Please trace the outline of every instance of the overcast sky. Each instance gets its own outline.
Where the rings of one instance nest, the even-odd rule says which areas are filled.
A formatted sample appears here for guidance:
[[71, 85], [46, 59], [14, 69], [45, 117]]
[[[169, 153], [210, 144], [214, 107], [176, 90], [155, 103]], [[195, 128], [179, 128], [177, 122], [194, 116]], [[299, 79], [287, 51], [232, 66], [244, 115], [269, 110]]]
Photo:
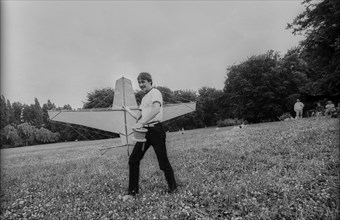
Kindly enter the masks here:
[[244, 61], [250, 56], [264, 53], [272, 49], [283, 55], [290, 49], [297, 46], [302, 37], [293, 35], [285, 26], [304, 10], [300, 0], [277, 1], [128, 1], [9, 1], [3, 0], [1, 4], [2, 53], [1, 58], [1, 93], [13, 103], [18, 101], [24, 104], [33, 104], [36, 97], [42, 106], [49, 99], [58, 106], [69, 104], [74, 108], [82, 107], [88, 92], [107, 87], [114, 87], [116, 80], [123, 76], [132, 80], [134, 89], [138, 89], [136, 78], [139, 72], [146, 71], [152, 74], [155, 86], [165, 86], [173, 90], [197, 90], [205, 86], [223, 89], [227, 67]]

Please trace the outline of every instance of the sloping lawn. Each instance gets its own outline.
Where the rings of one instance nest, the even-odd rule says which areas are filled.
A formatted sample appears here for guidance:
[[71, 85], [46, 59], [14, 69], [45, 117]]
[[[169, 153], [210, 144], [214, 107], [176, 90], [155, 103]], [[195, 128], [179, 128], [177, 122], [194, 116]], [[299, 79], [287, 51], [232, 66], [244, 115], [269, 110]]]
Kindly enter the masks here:
[[98, 149], [103, 146], [119, 145], [119, 139], [53, 144], [1, 150], [1, 219], [218, 219], [314, 219], [339, 219], [339, 120], [327, 118], [309, 118], [298, 120], [250, 125], [243, 128], [211, 128], [186, 131], [183, 135], [178, 133], [168, 133], [167, 143], [169, 157], [180, 185], [179, 191], [173, 194], [166, 194], [167, 187], [163, 173], [159, 170], [156, 157], [151, 147], [141, 163], [140, 194], [134, 199], [125, 199], [128, 180], [128, 163], [127, 148], [114, 148], [102, 156]]

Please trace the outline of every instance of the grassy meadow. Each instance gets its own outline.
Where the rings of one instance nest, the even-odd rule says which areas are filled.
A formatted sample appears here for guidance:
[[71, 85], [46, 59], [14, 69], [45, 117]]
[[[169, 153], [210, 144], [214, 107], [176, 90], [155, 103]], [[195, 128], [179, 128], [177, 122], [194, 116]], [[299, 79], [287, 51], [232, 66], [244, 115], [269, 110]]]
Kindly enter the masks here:
[[322, 117], [278, 122], [249, 125], [241, 129], [236, 127], [198, 129], [187, 131], [183, 134], [175, 133], [168, 133], [167, 140], [168, 154], [180, 186], [178, 192], [171, 194], [166, 194], [167, 186], [163, 173], [159, 169], [154, 151], [151, 147], [141, 162], [140, 193], [135, 199], [125, 199], [128, 180], [128, 163], [127, 148], [115, 148], [102, 155], [98, 149], [104, 146], [119, 145], [119, 139], [52, 144], [1, 150], [1, 219], [230, 219], [234, 220], [249, 219], [330, 219], [335, 220], [339, 218], [339, 120]]

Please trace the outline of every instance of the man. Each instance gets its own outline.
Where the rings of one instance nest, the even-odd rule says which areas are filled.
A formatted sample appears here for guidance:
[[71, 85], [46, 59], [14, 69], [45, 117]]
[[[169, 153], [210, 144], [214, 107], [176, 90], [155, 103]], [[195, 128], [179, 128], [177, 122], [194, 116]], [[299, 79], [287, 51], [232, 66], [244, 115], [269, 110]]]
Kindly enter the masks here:
[[135, 196], [139, 191], [139, 172], [140, 162], [148, 149], [152, 145], [156, 154], [160, 169], [164, 172], [165, 177], [168, 184], [168, 192], [170, 193], [174, 192], [177, 188], [173, 170], [168, 159], [165, 141], [166, 137], [166, 133], [161, 123], [163, 115], [163, 100], [161, 92], [155, 88], [152, 87], [152, 78], [150, 74], [145, 72], [139, 74], [137, 79], [140, 88], [145, 94], [139, 107], [140, 111], [137, 115], [127, 107], [124, 107], [131, 115], [137, 119], [137, 123], [133, 127], [134, 129], [143, 128], [143, 127], [148, 129], [145, 137], [146, 139], [146, 143], [138, 142], [136, 143], [129, 159], [129, 178], [128, 195]]
[[328, 100], [330, 101], [327, 101], [325, 108], [326, 109], [325, 111], [325, 115], [328, 116], [332, 116], [334, 112], [335, 114], [336, 110], [335, 106], [332, 101]]
[[296, 119], [301, 118], [302, 118], [304, 105], [298, 98], [296, 102], [294, 105], [294, 110], [296, 113], [296, 117], [295, 117]]

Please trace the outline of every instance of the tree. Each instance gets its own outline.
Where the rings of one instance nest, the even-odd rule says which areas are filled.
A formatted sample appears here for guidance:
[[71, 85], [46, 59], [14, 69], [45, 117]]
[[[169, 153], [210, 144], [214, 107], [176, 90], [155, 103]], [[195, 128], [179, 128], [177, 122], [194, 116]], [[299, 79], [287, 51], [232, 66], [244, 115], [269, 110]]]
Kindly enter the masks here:
[[175, 90], [173, 94], [175, 102], [185, 103], [186, 102], [191, 102], [196, 101], [198, 97], [195, 91], [187, 90]]
[[275, 68], [278, 55], [272, 52], [274, 51], [270, 51], [266, 54], [260, 55], [250, 57], [248, 60], [238, 65], [235, 65], [228, 68], [227, 78], [225, 82], [225, 86], [224, 90], [226, 94], [225, 96], [230, 104], [229, 109], [232, 117], [238, 118], [242, 118], [248, 121], [258, 121], [264, 119], [270, 111], [277, 110], [276, 98], [272, 88], [274, 81], [271, 74], [271, 69]]
[[50, 143], [55, 142], [59, 140], [60, 134], [58, 133], [54, 133], [49, 130], [45, 128], [41, 127], [40, 129], [36, 129], [34, 133], [34, 137], [38, 144], [39, 143]]
[[6, 125], [1, 131], [1, 145], [3, 149], [6, 146], [11, 146], [16, 147], [21, 146], [23, 145], [23, 141], [19, 135], [19, 133], [15, 125]]
[[67, 104], [65, 105], [64, 105], [62, 109], [67, 110], [72, 110], [72, 109], [71, 105]]
[[[306, 75], [303, 71], [303, 67], [298, 65], [299, 63], [297, 59], [293, 57], [287, 57], [281, 60], [278, 53], [271, 50], [264, 54], [252, 56], [245, 61], [237, 65], [230, 66], [227, 70], [227, 78], [225, 82], [224, 94], [220, 101], [223, 107], [223, 113], [225, 118], [235, 118], [244, 119], [250, 122], [259, 122], [263, 121], [274, 120], [289, 108], [285, 108], [287, 99], [291, 94], [298, 94], [305, 92], [305, 84], [309, 82]], [[293, 62], [298, 66], [297, 70], [291, 67]]]
[[216, 125], [220, 111], [221, 107], [219, 101], [218, 103], [219, 98], [223, 95], [223, 91], [208, 87], [203, 87], [198, 90], [198, 98], [197, 105], [196, 109], [198, 117], [200, 117], [202, 121], [205, 126], [211, 126]]
[[35, 139], [34, 133], [35, 133], [36, 128], [28, 123], [23, 123], [17, 126], [18, 132], [19, 135], [24, 142], [26, 147], [27, 146], [33, 144]]
[[48, 111], [54, 109], [56, 109], [56, 107], [54, 103], [53, 103], [49, 100], [48, 99], [47, 103], [43, 104], [42, 110], [43, 112], [43, 123], [46, 128], [52, 131], [56, 130], [55, 129], [55, 127], [54, 123], [51, 123], [51, 122], [48, 115]]
[[9, 100], [7, 100], [7, 104], [8, 120], [8, 124], [10, 124], [14, 122], [15, 120], [14, 110]]
[[101, 89], [97, 89], [94, 91], [87, 94], [87, 101], [83, 104], [83, 108], [85, 109], [100, 108], [105, 108], [112, 107], [114, 96], [114, 90], [111, 88], [105, 88]]
[[170, 103], [175, 103], [173, 91], [166, 87], [160, 86], [154, 87], [157, 89], [161, 92], [163, 97], [163, 101], [165, 104]]
[[35, 98], [35, 102], [34, 104], [28, 105], [24, 104], [22, 110], [22, 122], [25, 122], [37, 127], [41, 127], [43, 124], [43, 111], [37, 98]]
[[40, 128], [42, 126], [43, 122], [43, 111], [37, 98], [35, 98], [35, 100], [33, 101], [35, 101], [34, 105], [31, 105], [32, 111], [33, 109], [33, 115], [34, 113], [33, 118], [34, 123], [33, 125]]
[[295, 48], [288, 51], [283, 58], [278, 61], [279, 64], [273, 70], [279, 77], [276, 82], [275, 89], [280, 91], [278, 95], [282, 100], [281, 104], [283, 112], [289, 112], [294, 113], [293, 108], [294, 104], [298, 98], [304, 100], [310, 95], [315, 93], [315, 89], [312, 82], [309, 77], [310, 73], [308, 70], [308, 65], [299, 54], [298, 48]]
[[24, 105], [19, 102], [14, 102], [13, 104], [12, 102], [13, 116], [13, 121], [9, 122], [12, 123], [13, 123], [17, 125], [21, 123], [21, 115], [23, 107], [23, 106]]
[[2, 138], [1, 143], [3, 148], [8, 147], [15, 147], [26, 146], [34, 144], [50, 143], [58, 141], [60, 136], [59, 133], [54, 133], [45, 128], [42, 127], [38, 129], [38, 128], [27, 123], [21, 123], [23, 124], [16, 125], [14, 124], [8, 125], [3, 129], [1, 131], [1, 136]]
[[340, 12], [340, 0], [326, 0], [317, 2], [310, 0], [306, 0], [302, 3], [305, 5], [306, 10], [297, 16], [292, 23], [288, 24], [287, 28], [292, 30], [293, 34], [297, 34], [304, 35], [306, 38], [300, 43], [301, 49], [301, 55], [307, 62], [311, 72], [312, 72], [311, 77], [315, 83], [313, 85], [318, 93], [317, 95], [322, 95], [337, 96], [339, 100], [340, 90], [339, 92], [340, 84]]
[[1, 109], [1, 129], [3, 129], [7, 124], [8, 126], [9, 120], [8, 113], [8, 109], [6, 104], [6, 100], [4, 96], [2, 94], [1, 99], [0, 107]]

